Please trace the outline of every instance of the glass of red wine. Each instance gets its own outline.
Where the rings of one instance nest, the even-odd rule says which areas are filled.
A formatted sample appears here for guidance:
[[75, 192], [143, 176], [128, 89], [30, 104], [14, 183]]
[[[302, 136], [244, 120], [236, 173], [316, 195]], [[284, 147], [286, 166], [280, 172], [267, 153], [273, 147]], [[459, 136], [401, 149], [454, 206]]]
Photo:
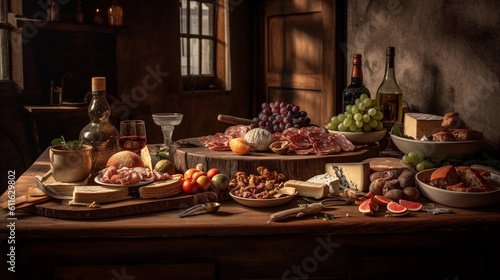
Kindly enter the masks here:
[[146, 143], [146, 133], [145, 122], [142, 120], [124, 120], [126, 121], [121, 121], [120, 126], [120, 134], [119, 143], [122, 150], [127, 150], [136, 153], [140, 151], [145, 147]]

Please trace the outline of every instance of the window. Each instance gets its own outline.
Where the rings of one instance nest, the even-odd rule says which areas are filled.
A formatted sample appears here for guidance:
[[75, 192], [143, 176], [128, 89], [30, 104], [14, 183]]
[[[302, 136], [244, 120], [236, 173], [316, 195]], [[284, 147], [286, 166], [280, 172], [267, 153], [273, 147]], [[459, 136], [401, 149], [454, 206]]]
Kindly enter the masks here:
[[227, 48], [225, 37], [226, 26], [224, 0], [180, 0], [180, 36], [181, 58], [181, 74], [183, 78], [183, 88], [187, 90], [222, 89], [226, 87], [226, 79], [225, 75], [226, 71], [225, 59]]
[[9, 59], [9, 25], [7, 21], [7, 9], [8, 11], [7, 3], [8, 1], [1, 0], [0, 3], [0, 81], [10, 80]]

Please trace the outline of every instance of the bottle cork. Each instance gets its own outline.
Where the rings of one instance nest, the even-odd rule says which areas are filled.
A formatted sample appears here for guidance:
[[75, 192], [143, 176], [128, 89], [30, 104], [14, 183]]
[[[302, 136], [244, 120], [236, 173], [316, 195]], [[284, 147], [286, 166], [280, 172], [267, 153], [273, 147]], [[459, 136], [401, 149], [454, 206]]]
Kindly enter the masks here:
[[104, 77], [92, 77], [92, 91], [105, 91], [106, 89], [106, 78]]

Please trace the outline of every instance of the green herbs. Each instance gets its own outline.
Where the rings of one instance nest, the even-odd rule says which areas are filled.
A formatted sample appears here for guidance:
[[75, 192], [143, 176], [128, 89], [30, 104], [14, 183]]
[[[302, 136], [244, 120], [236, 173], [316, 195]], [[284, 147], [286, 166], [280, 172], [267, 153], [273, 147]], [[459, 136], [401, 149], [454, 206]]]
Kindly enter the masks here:
[[[332, 215], [325, 213], [323, 218], [321, 218], [325, 221], [332, 220], [336, 218], [338, 218], [341, 216], [337, 215]], [[315, 219], [319, 219], [322, 217], [314, 216]]]
[[392, 133], [397, 136], [404, 138], [410, 139], [414, 139], [413, 137], [406, 135], [402, 133], [400, 127], [398, 126], [394, 126], [392, 130]]
[[157, 157], [158, 161], [164, 159], [169, 159], [169, 150], [167, 148], [158, 146], [156, 147], [155, 156]]
[[487, 152], [482, 152], [474, 156], [464, 155], [460, 157], [456, 158], [449, 158], [439, 161], [438, 166], [444, 166], [448, 165], [459, 166], [470, 166], [475, 164], [492, 167], [497, 170], [500, 170], [500, 159], [499, 159]]
[[51, 145], [61, 145], [61, 147], [65, 150], [82, 150], [82, 145], [81, 141], [75, 140], [66, 142], [63, 136], [60, 137], [62, 138], [56, 138], [51, 141]]

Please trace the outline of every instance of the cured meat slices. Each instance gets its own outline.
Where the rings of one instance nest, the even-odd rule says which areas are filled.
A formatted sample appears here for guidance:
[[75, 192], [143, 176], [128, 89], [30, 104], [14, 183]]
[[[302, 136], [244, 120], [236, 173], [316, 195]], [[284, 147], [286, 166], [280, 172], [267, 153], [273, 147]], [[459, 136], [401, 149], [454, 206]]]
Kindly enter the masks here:
[[234, 138], [244, 138], [245, 134], [249, 131], [250, 131], [250, 127], [247, 125], [237, 125], [235, 126], [231, 126], [226, 129], [224, 133], [224, 134], [232, 136]]
[[101, 171], [103, 177], [99, 180], [103, 183], [115, 184], [124, 185], [130, 185], [138, 183], [142, 181], [151, 181], [149, 180], [157, 181], [166, 180], [172, 178], [168, 173], [161, 173], [155, 170], [151, 171], [149, 168], [141, 167], [129, 168], [125, 167], [118, 169], [114, 166], [111, 166]]
[[236, 138], [243, 138], [248, 131], [250, 130], [249, 126], [243, 125], [238, 125], [234, 126], [231, 126], [226, 129], [224, 133], [216, 133], [215, 135], [211, 135], [197, 138], [198, 141], [207, 147], [211, 150], [218, 151], [223, 151], [230, 150], [229, 144], [229, 140]]
[[[347, 152], [353, 151], [364, 146], [356, 146], [341, 134], [330, 133], [323, 128], [314, 126], [299, 128], [290, 128], [286, 129], [282, 132], [277, 132], [273, 133], [273, 138], [277, 141], [290, 141], [291, 143], [288, 153], [300, 155], [314, 154], [323, 155], [334, 153], [342, 151]], [[197, 138], [200, 142], [211, 150], [222, 151], [230, 150], [229, 141], [234, 138], [243, 138], [246, 133], [250, 130], [249, 126], [241, 125], [227, 127], [226, 132]]]

